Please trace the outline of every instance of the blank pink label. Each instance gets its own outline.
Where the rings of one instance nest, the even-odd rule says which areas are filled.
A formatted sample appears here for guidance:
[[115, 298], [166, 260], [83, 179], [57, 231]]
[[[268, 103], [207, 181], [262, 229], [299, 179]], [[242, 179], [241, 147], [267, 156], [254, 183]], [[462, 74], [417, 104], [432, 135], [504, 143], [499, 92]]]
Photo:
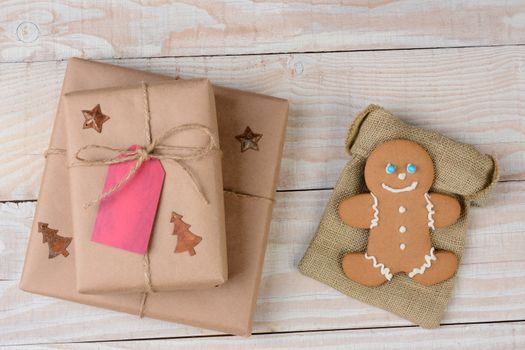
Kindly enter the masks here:
[[[151, 159], [144, 162], [134, 175], [114, 193], [100, 202], [91, 239], [95, 242], [132, 252], [143, 254], [147, 251], [162, 189], [165, 173], [161, 163], [158, 159]], [[109, 165], [103, 191], [107, 192], [129, 173], [136, 161], [127, 162]], [[140, 146], [134, 145], [129, 150], [135, 150]]]

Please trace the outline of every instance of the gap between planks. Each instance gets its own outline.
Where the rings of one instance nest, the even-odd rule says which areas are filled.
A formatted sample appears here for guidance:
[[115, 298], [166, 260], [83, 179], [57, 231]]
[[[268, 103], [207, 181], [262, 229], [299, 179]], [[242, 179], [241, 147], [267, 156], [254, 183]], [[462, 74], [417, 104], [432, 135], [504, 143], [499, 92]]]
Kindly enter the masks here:
[[[491, 48], [369, 52], [348, 52], [325, 54], [272, 55], [201, 58], [120, 59], [107, 61], [120, 65], [183, 78], [206, 77], [216, 84], [287, 98], [290, 102], [290, 115], [280, 177], [279, 190], [329, 188], [334, 184], [348, 158], [343, 145], [348, 126], [356, 113], [370, 103], [379, 103], [402, 119], [414, 125], [433, 129], [457, 140], [476, 145], [482, 152], [495, 153], [501, 162], [502, 180], [525, 180], [525, 134], [522, 94], [525, 89], [525, 47], [499, 47]], [[42, 152], [47, 147], [66, 62], [21, 63], [0, 65], [0, 93], [4, 94], [6, 103], [0, 106], [0, 122], [4, 127], [0, 134], [6, 141], [0, 145], [0, 200], [36, 199], [43, 165]], [[240, 69], [244, 74], [236, 74]]]
[[445, 0], [421, 2], [417, 0], [393, 1], [386, 0], [370, 1], [290, 1], [282, 3], [263, 2], [251, 0], [199, 1], [172, 2], [160, 1], [146, 3], [133, 1], [72, 3], [64, 0], [34, 2], [27, 0], [5, 6], [0, 13], [2, 28], [0, 35], [0, 58], [11, 61], [37, 61], [45, 59], [63, 59], [79, 53], [86, 58], [123, 57], [143, 57], [257, 54], [306, 51], [317, 52], [340, 50], [354, 50], [464, 46], [524, 44], [523, 18], [525, 7], [521, 0], [493, 1], [467, 1]]
[[[320, 329], [368, 328], [406, 326], [408, 322], [386, 312], [353, 300], [324, 285], [303, 276], [297, 271], [296, 266], [313, 234], [324, 209], [329, 191], [278, 194], [265, 262], [255, 321], [254, 333], [290, 332]], [[4, 312], [0, 313], [0, 330], [4, 330], [4, 341], [11, 343], [23, 338], [27, 342], [58, 341], [81, 341], [136, 337], [140, 338], [189, 336], [216, 333], [149, 319], [139, 320], [132, 316], [20, 292], [16, 282], [22, 268], [24, 252], [35, 203], [17, 205], [4, 204], [1, 221], [4, 226], [0, 232], [0, 243], [9, 248], [0, 253], [0, 275], [8, 276], [13, 281], [0, 283], [0, 307]], [[466, 249], [455, 292], [443, 321], [447, 324], [473, 323], [525, 319], [523, 279], [524, 260], [521, 254], [523, 228], [519, 214], [524, 211], [525, 182], [498, 183], [490, 207], [473, 209]], [[49, 331], [59, 325], [69, 333], [50, 335]], [[100, 321], [112, 326], [103, 330], [96, 328]], [[31, 324], [36, 330], [26, 329]]]
[[481, 45], [461, 45], [417, 47], [383, 48], [354, 49], [338, 50], [310, 51], [291, 51], [269, 52], [218, 54], [213, 54], [191, 55], [187, 56], [181, 55], [166, 55], [146, 57], [137, 56], [115, 57], [109, 57], [91, 58], [79, 56], [73, 56], [57, 59], [53, 59], [9, 61], [5, 60], [0, 62], [0, 64], [37, 63], [46, 63], [67, 62], [68, 58], [77, 57], [94, 60], [105, 63], [118, 64], [118, 61], [153, 59], [178, 59], [191, 58], [198, 59], [230, 57], [251, 57], [281, 55], [324, 54], [350, 53], [369, 52], [409, 51], [420, 50], [436, 50], [459, 49], [503, 48], [512, 47], [524, 47], [525, 43], [517, 43], [513, 44]]
[[[325, 191], [331, 191], [335, 188], [331, 187], [327, 187], [325, 188], [315, 188], [293, 189], [278, 189], [277, 188], [276, 193], [285, 193], [302, 192]], [[16, 200], [0, 200], [0, 204], [11, 203], [18, 204], [29, 203], [33, 203], [37, 202], [38, 199], [18, 199]], [[499, 183], [516, 182], [525, 181], [525, 180], [518, 179], [512, 180], [514, 179], [502, 180], [500, 178]]]
[[[457, 338], [458, 333], [465, 333], [480, 332], [475, 338], [483, 342], [484, 347], [476, 347], [480, 349], [492, 349], [499, 341], [494, 339], [496, 335], [502, 332], [507, 333], [503, 337], [505, 344], [509, 346], [525, 343], [523, 320], [506, 321], [454, 324], [447, 324], [435, 330], [419, 330], [417, 326], [385, 327], [353, 329], [341, 329], [311, 330], [289, 332], [255, 333], [250, 338], [244, 339], [229, 335], [220, 335], [176, 337], [140, 338], [132, 339], [93, 341], [22, 344], [8, 348], [17, 349], [23, 346], [32, 349], [65, 348], [72, 345], [88, 348], [97, 345], [106, 348], [158, 349], [165, 347], [171, 349], [179, 345], [184, 349], [202, 349], [206, 342], [222, 342], [216, 346], [222, 345], [227, 349], [245, 349], [244, 345], [250, 344], [251, 349], [261, 348], [268, 349], [268, 344], [264, 344], [276, 339], [287, 339], [286, 344], [290, 344], [290, 338], [308, 338], [308, 341], [320, 341], [316, 337], [324, 337], [320, 344], [309, 344], [298, 347], [297, 349], [304, 349], [309, 346], [327, 345], [326, 338], [333, 339], [343, 335], [348, 339], [339, 343], [338, 349], [347, 349], [352, 340], [357, 339], [368, 333], [372, 335], [381, 333], [383, 337], [394, 334], [394, 339], [383, 340], [378, 348], [385, 349], [384, 345], [388, 343], [390, 350], [394, 348], [390, 346], [395, 343], [397, 349], [409, 350], [414, 349], [420, 349], [423, 344], [411, 347], [406, 344], [399, 344], [399, 339], [404, 339], [408, 333], [417, 339], [419, 335], [419, 342], [426, 342], [430, 341], [435, 344], [436, 337], [442, 341], [453, 341], [452, 347], [448, 346], [444, 347], [438, 346], [439, 349], [462, 349], [468, 344], [463, 344], [465, 337]], [[369, 344], [374, 344], [374, 339], [359, 341], [360, 349], [370, 349]], [[405, 337], [395, 335], [399, 333], [405, 333]], [[426, 349], [438, 349], [427, 345]], [[486, 336], [488, 340], [478, 339]], [[356, 349], [356, 343], [351, 348]]]

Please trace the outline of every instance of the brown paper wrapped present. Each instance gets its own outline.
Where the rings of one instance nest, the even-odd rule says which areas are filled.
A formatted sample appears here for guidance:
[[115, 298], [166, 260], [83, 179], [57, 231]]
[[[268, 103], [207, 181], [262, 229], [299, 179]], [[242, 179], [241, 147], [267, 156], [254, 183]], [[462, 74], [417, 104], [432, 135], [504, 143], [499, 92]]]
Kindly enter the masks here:
[[[62, 237], [74, 237], [71, 211], [67, 162], [64, 155], [52, 151], [48, 152], [34, 223], [30, 237], [20, 287], [26, 291], [138, 315], [142, 314], [146, 316], [246, 336], [250, 334], [259, 286], [281, 157], [288, 110], [287, 101], [281, 99], [214, 86], [221, 147], [223, 154], [223, 173], [228, 265], [228, 281], [217, 288], [147, 294], [141, 293], [91, 295], [78, 293], [76, 288], [75, 249], [73, 244], [68, 247], [69, 255], [48, 259], [48, 244], [42, 242], [42, 233], [38, 232], [38, 222], [45, 222]], [[82, 90], [134, 84], [144, 81], [151, 83], [169, 79], [159, 75], [72, 58], [68, 65], [61, 94]], [[61, 98], [51, 140], [51, 149], [63, 149], [67, 148], [64, 125], [68, 116], [64, 112]], [[248, 126], [254, 135], [244, 134]], [[251, 148], [258, 146], [258, 151]]]
[[[210, 288], [223, 283], [227, 278], [226, 244], [224, 228], [224, 213], [221, 166], [214, 96], [208, 80], [174, 80], [167, 82], [75, 92], [65, 96], [63, 107], [66, 115], [67, 153], [70, 177], [71, 201], [78, 291], [82, 293], [165, 291], [184, 289]], [[110, 167], [128, 167], [139, 162], [140, 153], [133, 153], [127, 163], [105, 164], [125, 159], [110, 149], [125, 151], [132, 145], [146, 146], [152, 144], [148, 155], [151, 159], [143, 162], [132, 176], [110, 195], [100, 201], [96, 201], [107, 189], [103, 188], [106, 176], [110, 176]], [[148, 209], [153, 215], [153, 226], [148, 251], [141, 254], [130, 250], [138, 247], [114, 248], [123, 241], [134, 246], [142, 237], [129, 237], [135, 232], [142, 230]], [[85, 123], [82, 111], [91, 111], [93, 106], [106, 121], [99, 132]], [[154, 188], [161, 190], [156, 216], [150, 198]], [[159, 183], [155, 183], [155, 177], [148, 179], [148, 171], [165, 171], [163, 184], [159, 173], [150, 174], [158, 177]], [[138, 181], [145, 182], [143, 190], [132, 186], [142, 186]], [[104, 241], [96, 240], [97, 232]]]

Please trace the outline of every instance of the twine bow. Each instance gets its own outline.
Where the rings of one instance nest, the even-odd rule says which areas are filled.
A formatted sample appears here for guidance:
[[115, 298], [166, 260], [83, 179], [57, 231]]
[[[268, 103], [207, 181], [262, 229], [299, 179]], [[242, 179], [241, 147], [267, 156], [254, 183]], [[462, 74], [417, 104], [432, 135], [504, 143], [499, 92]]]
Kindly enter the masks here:
[[[208, 156], [212, 151], [219, 150], [213, 134], [209, 128], [199, 124], [185, 124], [169, 129], [157, 139], [152, 139], [150, 122], [151, 118], [149, 106], [149, 97], [147, 83], [142, 83], [143, 91], [145, 123], [145, 131], [146, 145], [133, 150], [114, 148], [102, 145], [92, 144], [81, 147], [76, 153], [74, 157], [78, 160], [70, 166], [89, 166], [108, 165], [126, 162], [135, 160], [135, 163], [126, 176], [122, 178], [119, 182], [106, 192], [102, 192], [96, 199], [85, 204], [86, 209], [113, 194], [127, 182], [129, 181], [142, 165], [146, 161], [150, 159], [166, 159], [174, 161], [174, 163], [181, 167], [189, 177], [193, 185], [204, 203], [209, 203], [204, 194], [191, 170], [184, 165], [181, 161], [188, 160], [198, 160]], [[205, 146], [201, 147], [181, 146], [174, 146], [165, 144], [166, 139], [187, 130], [192, 130], [200, 132], [207, 138]], [[106, 158], [99, 158], [91, 159], [86, 156], [82, 156], [83, 151], [100, 149], [118, 153], [114, 156]]]

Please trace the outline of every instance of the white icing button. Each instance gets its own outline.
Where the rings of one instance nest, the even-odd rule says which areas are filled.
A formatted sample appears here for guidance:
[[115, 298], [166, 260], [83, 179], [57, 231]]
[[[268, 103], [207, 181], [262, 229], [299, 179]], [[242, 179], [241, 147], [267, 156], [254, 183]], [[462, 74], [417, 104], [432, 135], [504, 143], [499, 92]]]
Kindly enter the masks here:
[[399, 209], [399, 213], [403, 214], [404, 213], [406, 212], [406, 208], [404, 206], [400, 206]]
[[401, 233], [405, 233], [407, 229], [406, 228], [405, 226], [400, 226], [399, 231]]
[[405, 250], [406, 246], [405, 244], [400, 244], [400, 248], [401, 250]]

